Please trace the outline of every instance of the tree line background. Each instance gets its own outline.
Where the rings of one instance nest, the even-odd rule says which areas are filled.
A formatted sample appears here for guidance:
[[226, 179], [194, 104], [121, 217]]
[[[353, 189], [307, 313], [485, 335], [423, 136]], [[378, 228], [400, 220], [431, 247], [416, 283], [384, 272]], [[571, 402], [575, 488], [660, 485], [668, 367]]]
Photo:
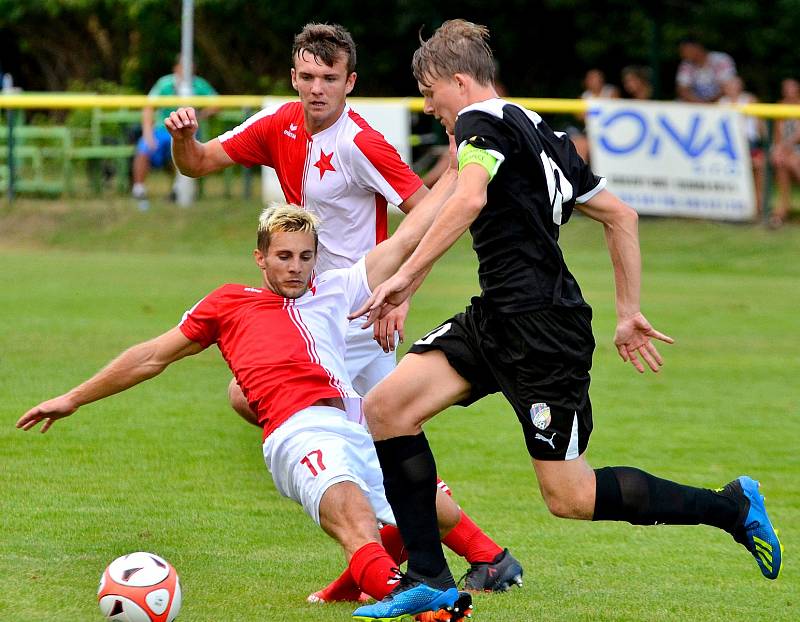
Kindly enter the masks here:
[[[624, 0], [457, 0], [396, 0], [371, 2], [292, 0], [195, 0], [195, 39], [196, 71], [224, 94], [283, 94], [291, 92], [289, 77], [291, 38], [308, 21], [339, 22], [351, 31], [358, 45], [357, 96], [405, 96], [418, 94], [410, 72], [410, 60], [421, 33], [426, 37], [447, 18], [462, 17], [489, 26], [502, 82], [511, 96], [544, 97], [576, 97], [582, 90], [581, 80], [587, 68], [603, 68], [609, 81], [618, 85], [620, 69], [629, 63], [651, 66], [660, 98], [673, 98], [678, 41], [687, 34], [699, 37], [709, 49], [731, 53], [748, 88], [764, 101], [777, 100], [781, 79], [798, 75], [800, 16], [800, 0], [776, 0], [768, 4], [751, 0], [668, 0], [637, 4]], [[0, 0], [0, 71], [12, 73], [16, 84], [29, 91], [91, 90], [101, 92], [146, 93], [158, 77], [169, 72], [180, 47], [181, 0]]]

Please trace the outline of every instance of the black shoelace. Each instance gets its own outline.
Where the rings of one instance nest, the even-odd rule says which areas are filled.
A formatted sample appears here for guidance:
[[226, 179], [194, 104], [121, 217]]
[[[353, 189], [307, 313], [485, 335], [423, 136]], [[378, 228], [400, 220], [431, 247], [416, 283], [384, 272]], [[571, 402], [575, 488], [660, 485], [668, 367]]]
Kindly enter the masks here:
[[398, 581], [397, 585], [392, 590], [388, 596], [391, 597], [411, 587], [413, 587], [420, 583], [418, 580], [412, 578], [398, 568], [396, 567], [391, 569]]

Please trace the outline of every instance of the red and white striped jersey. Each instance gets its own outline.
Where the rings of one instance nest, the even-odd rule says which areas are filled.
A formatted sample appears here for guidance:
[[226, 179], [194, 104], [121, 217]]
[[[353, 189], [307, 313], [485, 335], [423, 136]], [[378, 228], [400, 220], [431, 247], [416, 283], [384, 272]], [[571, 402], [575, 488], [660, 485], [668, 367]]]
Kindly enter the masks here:
[[362, 259], [350, 268], [327, 271], [318, 276], [309, 290], [298, 299], [285, 298], [267, 289], [234, 284], [226, 284], [212, 292], [183, 315], [179, 328], [187, 338], [206, 347], [216, 343], [264, 430], [264, 438], [295, 413], [323, 398], [342, 397], [346, 403], [359, 396], [351, 387], [344, 359], [346, 334], [349, 323], [347, 314], [362, 304], [370, 295], [364, 263]]
[[396, 150], [360, 116], [346, 105], [341, 117], [330, 127], [310, 137], [305, 131], [303, 110], [300, 101], [269, 107], [252, 116], [240, 125], [219, 137], [219, 141], [231, 159], [248, 167], [259, 164], [274, 168], [287, 201], [305, 208], [321, 218], [320, 244], [317, 265], [319, 271], [351, 266], [376, 245], [388, 237], [387, 201], [396, 205], [402, 203], [421, 187], [422, 181], [401, 159]]

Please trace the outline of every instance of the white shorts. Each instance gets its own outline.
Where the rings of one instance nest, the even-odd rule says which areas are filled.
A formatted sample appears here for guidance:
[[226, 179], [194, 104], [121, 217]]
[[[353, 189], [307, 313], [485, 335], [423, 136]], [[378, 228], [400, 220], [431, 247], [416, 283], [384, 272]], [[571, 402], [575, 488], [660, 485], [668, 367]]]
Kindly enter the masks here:
[[297, 412], [264, 441], [263, 452], [266, 465], [272, 475], [277, 490], [283, 495], [301, 504], [308, 515], [319, 525], [319, 505], [325, 491], [334, 484], [344, 481], [352, 481], [363, 491], [381, 523], [396, 524], [383, 487], [383, 477], [371, 437], [363, 426], [347, 419], [344, 412], [335, 408], [323, 406], [312, 406]]
[[385, 353], [373, 338], [373, 328], [364, 329], [360, 328], [365, 323], [365, 318], [356, 318], [350, 322], [346, 338], [346, 347], [345, 360], [352, 386], [360, 395], [364, 395], [390, 373], [396, 367], [396, 357], [394, 352]]

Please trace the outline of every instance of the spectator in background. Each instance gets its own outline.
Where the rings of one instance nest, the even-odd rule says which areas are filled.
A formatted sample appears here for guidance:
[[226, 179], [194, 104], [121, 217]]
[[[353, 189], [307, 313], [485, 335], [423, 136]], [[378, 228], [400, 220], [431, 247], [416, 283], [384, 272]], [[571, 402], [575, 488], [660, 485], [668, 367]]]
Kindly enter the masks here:
[[[778, 200], [777, 205], [770, 218], [770, 226], [775, 227], [781, 226], [787, 220], [791, 206], [791, 188], [792, 180], [800, 180], [800, 118], [787, 118], [776, 121], [774, 131], [771, 155], [771, 161], [775, 169], [775, 177], [778, 188]], [[782, 98], [779, 103], [785, 104], [800, 105], [800, 82], [792, 77], [782, 80]]]
[[619, 98], [619, 91], [616, 86], [607, 83], [604, 72], [599, 69], [594, 68], [587, 71], [585, 75], [583, 83], [585, 89], [581, 95], [582, 99], [595, 98]]
[[[160, 168], [171, 161], [171, 137], [163, 122], [174, 108], [160, 108], [155, 111], [152, 107], [142, 108], [142, 137], [138, 140], [133, 166], [133, 184], [132, 193], [135, 198], [144, 201], [147, 197], [145, 182], [151, 167]], [[179, 55], [173, 67], [173, 73], [161, 77], [151, 89], [148, 95], [152, 97], [174, 95], [180, 95], [183, 70]], [[192, 82], [192, 94], [197, 95], [217, 95], [216, 91], [204, 78], [194, 75]], [[217, 108], [205, 108], [198, 113], [200, 119], [206, 118], [217, 112]]]
[[[753, 173], [757, 213], [762, 214], [762, 202], [765, 177], [765, 162], [764, 139], [766, 133], [763, 121], [757, 117], [745, 116], [745, 132], [750, 151]], [[723, 93], [718, 102], [722, 104], [746, 104], [755, 103], [759, 100], [751, 93], [744, 90], [744, 82], [740, 77], [736, 76], [723, 83], [722, 89]]]
[[708, 51], [703, 44], [696, 39], [688, 37], [680, 41], [679, 52], [682, 61], [678, 67], [676, 78], [677, 98], [682, 101], [699, 103], [716, 102], [722, 94], [722, 84], [736, 75], [736, 66], [731, 56], [722, 52]]
[[[604, 72], [596, 68], [588, 70], [585, 75], [583, 83], [585, 89], [580, 96], [582, 99], [601, 98], [619, 98], [619, 91], [616, 86], [607, 83]], [[575, 147], [578, 154], [586, 163], [589, 159], [589, 143], [585, 131], [575, 126], [569, 126], [566, 130]], [[578, 115], [582, 123], [585, 119], [585, 114]]]
[[622, 86], [625, 94], [628, 98], [638, 100], [648, 100], [652, 98], [651, 72], [649, 67], [634, 65], [630, 65], [623, 68], [621, 75]]

